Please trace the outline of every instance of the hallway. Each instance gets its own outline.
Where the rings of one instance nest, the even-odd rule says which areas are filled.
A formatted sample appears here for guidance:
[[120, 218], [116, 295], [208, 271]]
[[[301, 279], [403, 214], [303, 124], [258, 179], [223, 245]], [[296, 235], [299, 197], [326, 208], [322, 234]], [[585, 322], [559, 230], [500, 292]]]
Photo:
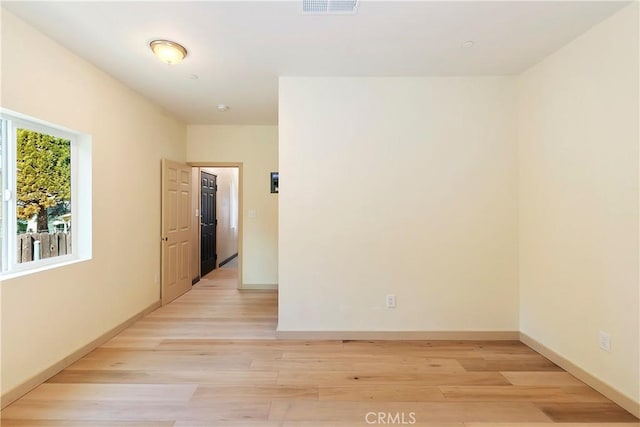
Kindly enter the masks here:
[[[174, 346], [186, 339], [197, 340], [226, 339], [274, 339], [277, 322], [277, 291], [237, 291], [237, 269], [227, 268], [217, 268], [201, 279], [190, 291], [169, 304], [158, 309], [141, 320], [108, 343], [108, 347], [146, 348], [150, 346], [165, 345], [170, 341]], [[176, 350], [183, 348], [171, 347]]]
[[154, 426], [196, 427], [201, 426], [336, 426], [366, 425], [371, 413], [401, 414], [407, 422], [414, 418], [418, 426], [445, 427], [493, 427], [502, 422], [507, 426], [541, 427], [551, 422], [584, 422], [580, 426], [605, 425], [627, 427], [638, 426], [633, 417], [610, 401], [519, 342], [321, 341], [276, 341], [277, 291], [237, 291], [235, 269], [216, 269], [176, 301], [155, 311], [4, 410], [2, 414], [2, 426]]

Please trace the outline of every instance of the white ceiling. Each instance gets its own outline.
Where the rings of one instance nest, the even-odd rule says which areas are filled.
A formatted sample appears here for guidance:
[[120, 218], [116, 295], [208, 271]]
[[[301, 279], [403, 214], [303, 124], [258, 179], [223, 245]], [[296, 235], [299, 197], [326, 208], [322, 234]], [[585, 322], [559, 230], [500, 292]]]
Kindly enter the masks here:
[[[533, 2], [515, 1], [491, 2], [360, 1], [356, 15], [330, 16], [302, 15], [300, 1], [96, 2], [2, 2], [3, 6], [70, 49], [191, 124], [277, 124], [278, 76], [414, 76], [437, 75], [510, 75], [522, 72], [628, 3], [607, 1], [552, 2], [542, 1]], [[147, 44], [155, 38], [171, 39], [184, 45], [190, 53], [182, 64], [169, 66], [157, 61]], [[221, 102], [232, 108], [223, 114], [214, 108]], [[476, 42], [473, 48], [461, 48], [466, 39]]]

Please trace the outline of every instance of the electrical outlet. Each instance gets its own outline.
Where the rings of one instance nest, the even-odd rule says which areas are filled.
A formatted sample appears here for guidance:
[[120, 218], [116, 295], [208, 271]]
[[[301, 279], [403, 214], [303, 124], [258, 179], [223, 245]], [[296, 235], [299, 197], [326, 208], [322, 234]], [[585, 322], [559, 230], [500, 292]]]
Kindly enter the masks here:
[[156, 272], [154, 275], [154, 282], [155, 284], [159, 284], [160, 282], [160, 277], [159, 273]]
[[396, 296], [393, 294], [388, 294], [386, 297], [386, 307], [389, 308], [395, 308], [396, 306]]
[[605, 332], [601, 331], [599, 333], [599, 347], [603, 350], [610, 352], [611, 350], [611, 338], [609, 334]]

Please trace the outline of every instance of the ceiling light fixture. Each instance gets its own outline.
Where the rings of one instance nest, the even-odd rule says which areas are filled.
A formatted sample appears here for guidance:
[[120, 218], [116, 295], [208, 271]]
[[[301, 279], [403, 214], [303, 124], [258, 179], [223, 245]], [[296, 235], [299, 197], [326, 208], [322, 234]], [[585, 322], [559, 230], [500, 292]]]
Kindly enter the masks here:
[[187, 50], [181, 45], [175, 42], [167, 40], [152, 40], [149, 45], [154, 54], [162, 61], [168, 64], [175, 64], [181, 62], [187, 55]]
[[216, 108], [217, 108], [218, 111], [223, 112], [227, 111], [231, 108], [228, 105], [224, 104], [218, 104]]
[[462, 47], [465, 48], [472, 48], [474, 45], [475, 44], [473, 40], [467, 40], [462, 43]]

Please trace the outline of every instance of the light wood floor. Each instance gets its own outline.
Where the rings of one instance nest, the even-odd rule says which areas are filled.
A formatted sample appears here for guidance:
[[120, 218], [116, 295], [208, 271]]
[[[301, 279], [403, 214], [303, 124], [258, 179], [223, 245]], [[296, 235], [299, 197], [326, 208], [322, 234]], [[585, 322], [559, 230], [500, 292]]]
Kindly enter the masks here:
[[235, 290], [236, 270], [222, 269], [215, 271], [176, 301], [154, 312], [2, 411], [2, 426], [151, 426], [155, 427], [238, 426], [335, 426], [399, 424], [439, 427], [528, 427], [562, 423], [566, 427], [589, 426], [627, 427], [640, 425], [630, 414], [519, 342], [319, 341], [288, 341], [275, 339], [277, 311], [277, 293], [272, 291], [239, 291]]

